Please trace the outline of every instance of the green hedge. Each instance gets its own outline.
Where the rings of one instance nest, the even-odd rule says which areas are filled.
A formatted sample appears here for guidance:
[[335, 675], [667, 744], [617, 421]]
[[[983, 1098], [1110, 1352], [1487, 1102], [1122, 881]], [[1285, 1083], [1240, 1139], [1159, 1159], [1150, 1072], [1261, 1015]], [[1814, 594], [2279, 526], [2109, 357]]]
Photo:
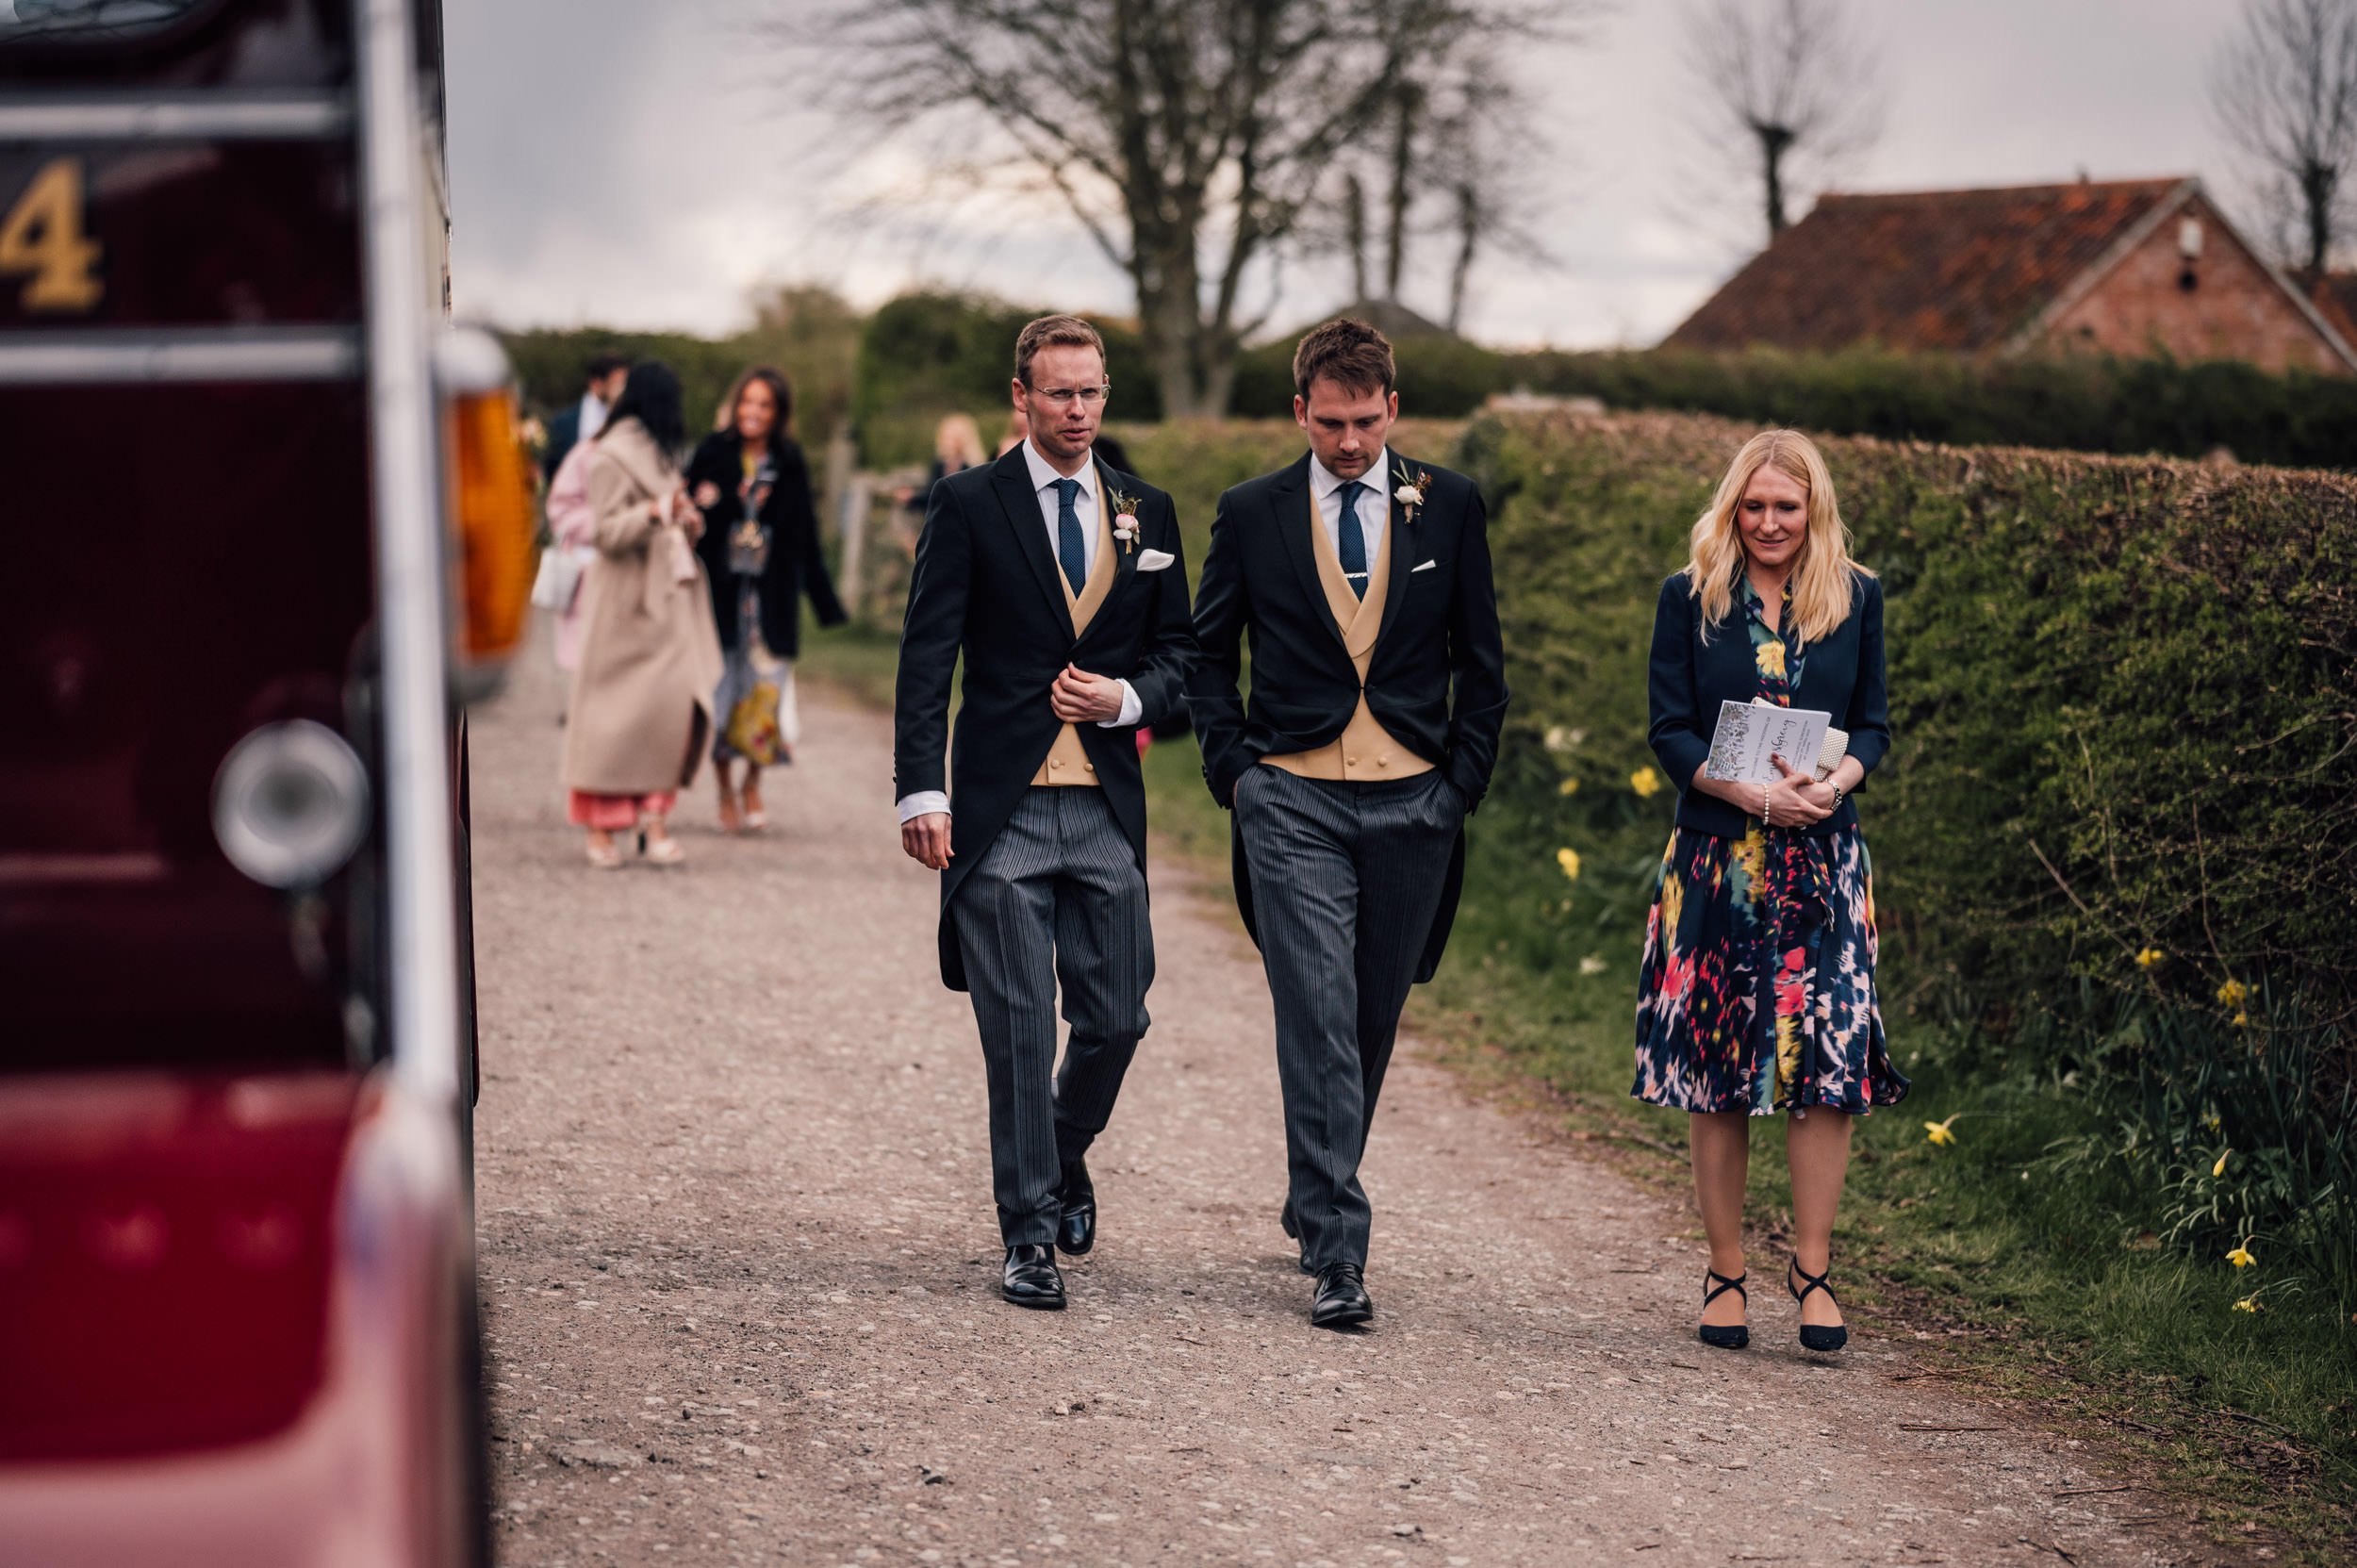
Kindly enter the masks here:
[[[1885, 577], [1895, 751], [1860, 795], [1885, 943], [1884, 1005], [1902, 1055], [1937, 1036], [1970, 1042], [1945, 1071], [2051, 1073], [2101, 1102], [2156, 1180], [2183, 1185], [2226, 1148], [2275, 1162], [2263, 1190], [2192, 1184], [2169, 1217], [2204, 1241], [2262, 1222], [2291, 1233], [2346, 1290], [2357, 1284], [2357, 1160], [2347, 1016], [2357, 993], [2357, 726], [2348, 677], [2357, 640], [2357, 482], [2334, 475], [1836, 438], [1824, 443], [1862, 558]], [[1491, 497], [1514, 701], [1497, 784], [1478, 832], [1468, 917], [1488, 960], [1586, 980], [1597, 1008], [1623, 1006], [1674, 798], [1645, 746], [1645, 650], [1659, 580], [1683, 561], [1686, 530], [1748, 428], [1694, 417], [1484, 419], [1468, 429], [1462, 457]], [[1560, 848], [1580, 857], [1575, 882], [1557, 868]]]
[[815, 458], [850, 410], [860, 322], [849, 306], [823, 289], [784, 289], [760, 305], [754, 328], [721, 339], [677, 333], [637, 333], [600, 327], [519, 331], [502, 336], [528, 408], [544, 415], [580, 397], [584, 367], [598, 353], [616, 353], [632, 360], [659, 358], [680, 374], [690, 434], [709, 429], [728, 388], [748, 366], [767, 363], [784, 370], [795, 395], [794, 421], [798, 437]]

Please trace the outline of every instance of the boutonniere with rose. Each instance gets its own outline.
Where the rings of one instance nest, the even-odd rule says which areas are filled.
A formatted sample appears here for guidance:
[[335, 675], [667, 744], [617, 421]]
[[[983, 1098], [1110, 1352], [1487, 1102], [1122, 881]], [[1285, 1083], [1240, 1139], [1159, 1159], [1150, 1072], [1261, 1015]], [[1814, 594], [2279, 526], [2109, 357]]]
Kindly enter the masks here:
[[1113, 532], [1115, 538], [1122, 542], [1126, 553], [1134, 553], [1141, 529], [1137, 512], [1143, 498], [1126, 495], [1115, 489], [1109, 492], [1113, 508]]
[[1426, 492], [1432, 482], [1432, 477], [1428, 470], [1420, 470], [1411, 477], [1404, 462], [1395, 463], [1394, 476], [1398, 481], [1393, 498], [1404, 507], [1405, 521], [1411, 524], [1415, 521], [1418, 510], [1425, 503]]

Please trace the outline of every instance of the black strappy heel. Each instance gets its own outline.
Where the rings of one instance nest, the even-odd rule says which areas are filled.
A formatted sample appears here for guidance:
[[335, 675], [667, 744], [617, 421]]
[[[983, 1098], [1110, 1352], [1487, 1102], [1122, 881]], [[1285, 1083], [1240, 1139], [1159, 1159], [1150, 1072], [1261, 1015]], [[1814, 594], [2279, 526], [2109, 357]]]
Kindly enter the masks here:
[[[1704, 1344], [1719, 1348], [1740, 1349], [1748, 1345], [1749, 1334], [1747, 1325], [1721, 1326], [1703, 1324], [1698, 1326], [1698, 1336]], [[1706, 1293], [1703, 1305], [1706, 1309], [1720, 1296], [1732, 1289], [1749, 1304], [1744, 1283], [1748, 1273], [1729, 1279], [1706, 1267]]]
[[[1847, 1342], [1847, 1326], [1814, 1326], [1804, 1323], [1799, 1328], [1799, 1340], [1804, 1348], [1811, 1351], [1827, 1352], [1842, 1349]], [[1787, 1284], [1796, 1302], [1804, 1302], [1809, 1293], [1821, 1290], [1838, 1306], [1838, 1299], [1827, 1282], [1830, 1267], [1822, 1274], [1814, 1275], [1801, 1268], [1795, 1257], [1789, 1262]], [[1805, 1288], [1795, 1288], [1791, 1277], [1794, 1273], [1806, 1282]]]

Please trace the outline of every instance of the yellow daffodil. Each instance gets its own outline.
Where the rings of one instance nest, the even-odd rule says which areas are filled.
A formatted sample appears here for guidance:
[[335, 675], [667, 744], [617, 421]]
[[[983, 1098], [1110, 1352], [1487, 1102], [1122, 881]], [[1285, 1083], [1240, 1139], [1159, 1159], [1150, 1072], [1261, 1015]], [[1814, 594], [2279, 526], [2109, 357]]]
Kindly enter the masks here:
[[2248, 988], [2242, 982], [2230, 978], [2220, 985], [2217, 993], [2217, 999], [2221, 1005], [2239, 1008], [2248, 997]]
[[2226, 1171], [2231, 1149], [2221, 1152], [2213, 1167], [2213, 1178], [2222, 1178]]
[[1630, 775], [1630, 786], [1640, 799], [1649, 799], [1660, 790], [1663, 782], [1653, 767], [1644, 766]]
[[1580, 787], [1580, 780], [1576, 777], [1567, 777], [1558, 784], [1558, 795], [1567, 798], [1577, 793]]
[[2222, 1120], [2218, 1113], [2214, 1111], [2203, 1116], [2203, 1124], [2206, 1129], [2215, 1132], [2222, 1127]]
[[1960, 1113], [1938, 1122], [1924, 1121], [1923, 1125], [1929, 1142], [1935, 1146], [1941, 1147], [1952, 1145], [1956, 1141], [1951, 1126]]
[[2225, 1255], [2228, 1262], [2237, 1269], [2252, 1266], [2256, 1263], [2255, 1255], [2250, 1251], [2246, 1241]]
[[2134, 961], [2140, 969], [2150, 971], [2164, 962], [2165, 956], [2161, 949], [2149, 946], [2135, 953]]
[[2257, 1296], [2253, 1295], [2239, 1299], [2233, 1303], [2233, 1310], [2237, 1312], [2255, 1313], [2261, 1311]]
[[1556, 860], [1567, 879], [1576, 881], [1580, 875], [1581, 866], [1580, 857], [1576, 851], [1567, 847], [1557, 850]]
[[2247, 1028], [2249, 1024], [2249, 1016], [2246, 1011], [2237, 1011], [2231, 1020], [2232, 1026], [2237, 1028]]

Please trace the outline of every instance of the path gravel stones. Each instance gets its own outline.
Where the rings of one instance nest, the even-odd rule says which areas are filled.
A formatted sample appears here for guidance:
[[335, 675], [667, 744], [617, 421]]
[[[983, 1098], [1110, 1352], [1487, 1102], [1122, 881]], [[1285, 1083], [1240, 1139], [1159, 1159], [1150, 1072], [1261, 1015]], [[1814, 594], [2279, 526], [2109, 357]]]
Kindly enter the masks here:
[[1307, 1327], [1308, 1290], [1275, 1223], [1284, 1170], [1268, 1000], [1254, 953], [1227, 912], [1158, 867], [1156, 1018], [1093, 1167], [1104, 1212], [1097, 1253], [1067, 1267], [1071, 1311], [1031, 1314], [999, 1303], [980, 1057], [965, 1002], [936, 981], [932, 879], [900, 857], [889, 813], [889, 724], [806, 692], [804, 765], [775, 776], [769, 834], [720, 839], [707, 791], [683, 811], [685, 868], [589, 872], [557, 790], [557, 684], [540, 657], [474, 723], [477, 904], [486, 1078], [479, 1119], [479, 1205], [501, 1560], [507, 1564], [1355, 1564], [2193, 1562], [2217, 1560], [2135, 1493], [2058, 1497], [2112, 1480], [2071, 1444], [1905, 1381], [1908, 1339], [1868, 1317], [1842, 1359], [1801, 1354], [1788, 1299], [1755, 1291], [1751, 1351], [1713, 1354], [1691, 1337], [1701, 1264], [1687, 1214], [1463, 1091], [1409, 1048], [1390, 1080], [1372, 1150], [1374, 1331], [1346, 1338]]

